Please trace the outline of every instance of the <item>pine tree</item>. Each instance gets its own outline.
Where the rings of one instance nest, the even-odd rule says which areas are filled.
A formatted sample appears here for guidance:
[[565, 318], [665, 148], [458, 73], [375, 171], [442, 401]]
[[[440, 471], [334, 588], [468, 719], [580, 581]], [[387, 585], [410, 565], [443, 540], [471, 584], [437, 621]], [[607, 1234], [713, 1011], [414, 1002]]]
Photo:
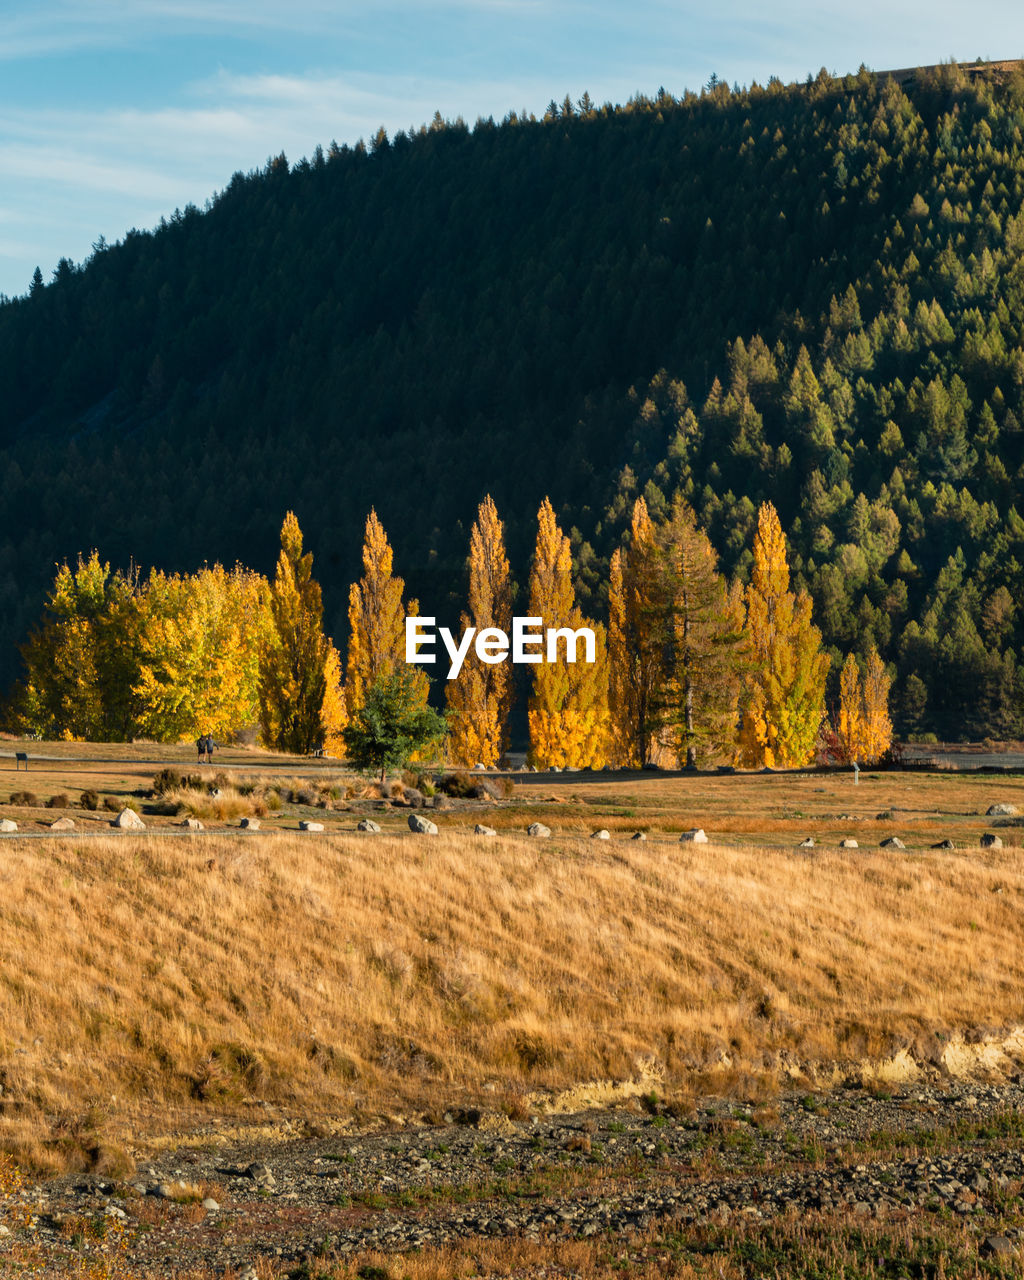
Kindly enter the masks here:
[[[512, 668], [509, 662], [485, 663], [476, 655], [475, 646], [469, 650], [457, 679], [447, 682], [446, 694], [449, 711], [449, 750], [454, 762], [470, 765], [480, 762], [488, 766], [498, 765], [508, 748], [508, 720], [513, 698]], [[475, 626], [478, 635], [487, 628], [497, 628], [509, 634], [512, 615], [512, 582], [504, 542], [504, 529], [492, 499], [488, 496], [479, 506], [478, 517], [471, 534], [470, 553], [469, 614], [461, 614], [462, 631]]]
[[606, 760], [608, 731], [608, 663], [604, 629], [584, 619], [575, 602], [569, 539], [561, 532], [549, 500], [545, 499], [538, 513], [538, 533], [530, 581], [530, 616], [541, 618], [543, 628], [567, 628], [574, 631], [590, 625], [595, 633], [595, 663], [587, 663], [580, 652], [575, 663], [568, 663], [564, 647], [557, 662], [535, 664], [528, 713], [531, 762], [543, 767], [598, 767]]
[[289, 511], [282, 526], [280, 552], [270, 598], [273, 627], [263, 651], [260, 681], [260, 720], [265, 745], [300, 754], [324, 747], [327, 727], [324, 722], [324, 704], [327, 691], [326, 671], [331, 643], [323, 633], [321, 588], [312, 576], [313, 553], [303, 554], [303, 537], [295, 514]]
[[[349, 643], [348, 647], [346, 697], [350, 713], [361, 706], [367, 690], [378, 678], [393, 673], [404, 661], [406, 608], [403, 602], [404, 581], [392, 574], [393, 552], [375, 510], [371, 510], [366, 522], [363, 555], [364, 574], [360, 581], [351, 585], [349, 596]], [[415, 684], [421, 702], [426, 702], [428, 683], [425, 673], [417, 670]], [[418, 602], [410, 601], [409, 614], [414, 617], [418, 612]]]
[[717, 572], [717, 557], [706, 534], [697, 525], [695, 512], [684, 500], [676, 498], [670, 519], [656, 531], [660, 578], [660, 614], [658, 629], [663, 637], [666, 680], [657, 697], [661, 715], [672, 730], [678, 757], [691, 769], [700, 761], [713, 761], [731, 753], [736, 737], [741, 671], [744, 651], [741, 601], [737, 593], [729, 593], [724, 578]]
[[739, 754], [741, 762], [748, 767], [770, 766], [802, 766], [812, 760], [823, 713], [824, 687], [829, 660], [821, 650], [821, 634], [811, 621], [811, 598], [804, 592], [790, 593], [785, 539], [774, 506], [768, 501], [759, 508], [752, 577], [746, 591], [746, 636], [752, 665], [743, 696]]
[[629, 543], [613, 553], [610, 567], [608, 649], [609, 670], [610, 750], [617, 766], [639, 768], [657, 756], [660, 721], [656, 708], [656, 691], [665, 684], [665, 654], [659, 630], [654, 624], [658, 576], [654, 529], [642, 496], [634, 502]]

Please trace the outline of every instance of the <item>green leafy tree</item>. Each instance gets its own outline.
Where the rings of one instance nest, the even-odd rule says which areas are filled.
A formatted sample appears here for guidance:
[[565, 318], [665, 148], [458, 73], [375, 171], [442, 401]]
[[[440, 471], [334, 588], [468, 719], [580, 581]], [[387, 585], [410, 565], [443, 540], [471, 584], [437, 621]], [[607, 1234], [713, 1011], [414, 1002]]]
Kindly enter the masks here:
[[423, 704], [420, 681], [416, 678], [419, 673], [404, 665], [389, 674], [378, 676], [365, 692], [362, 705], [357, 708], [342, 733], [348, 760], [361, 772], [378, 774], [382, 783], [389, 772], [402, 769], [415, 756], [420, 755], [441, 742], [447, 731], [447, 716]]

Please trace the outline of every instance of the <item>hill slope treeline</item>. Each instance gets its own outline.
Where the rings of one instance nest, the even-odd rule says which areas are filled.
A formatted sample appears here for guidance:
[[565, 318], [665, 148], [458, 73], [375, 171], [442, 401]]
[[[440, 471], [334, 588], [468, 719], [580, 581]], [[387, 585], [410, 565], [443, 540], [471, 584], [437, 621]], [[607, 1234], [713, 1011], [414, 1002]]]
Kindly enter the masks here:
[[950, 736], [1022, 732], [1020, 585], [1024, 548], [1024, 83], [969, 79], [953, 65], [903, 87], [867, 74], [794, 86], [636, 99], [623, 108], [553, 103], [544, 119], [443, 123], [404, 135], [236, 176], [204, 213], [190, 207], [151, 233], [133, 233], [0, 307], [0, 500], [6, 516], [0, 549], [0, 675], [17, 674], [16, 646], [37, 614], [56, 560], [94, 546], [107, 558], [183, 569], [213, 559], [270, 569], [281, 511], [294, 507], [317, 558], [329, 624], [341, 640], [347, 583], [357, 576], [362, 523], [372, 503], [388, 529], [410, 590], [442, 614], [462, 588], [468, 526], [478, 501], [490, 491], [509, 526], [512, 559], [525, 579], [534, 512], [546, 492], [576, 534], [577, 569], [600, 603], [605, 564], [639, 491], [655, 513], [681, 487], [706, 525], [727, 569], [745, 572], [757, 504], [770, 497], [784, 520], [797, 579], [810, 587], [826, 641], [840, 651], [877, 645], [896, 671], [896, 727]]

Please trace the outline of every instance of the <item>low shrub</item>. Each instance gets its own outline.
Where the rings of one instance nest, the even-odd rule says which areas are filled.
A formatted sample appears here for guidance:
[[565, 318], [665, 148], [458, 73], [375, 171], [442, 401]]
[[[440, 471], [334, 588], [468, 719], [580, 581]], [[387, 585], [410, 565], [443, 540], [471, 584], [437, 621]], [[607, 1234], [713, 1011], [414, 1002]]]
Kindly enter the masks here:
[[105, 796], [102, 802], [102, 806], [105, 811], [116, 813], [120, 813], [125, 806], [122, 799], [114, 796]]
[[70, 801], [69, 797], [67, 793], [57, 793], [50, 797], [46, 802], [46, 807], [50, 809], [61, 809], [69, 807]]
[[14, 805], [28, 807], [36, 807], [38, 802], [35, 794], [26, 790], [27, 791], [18, 791], [11, 794], [9, 804]]
[[88, 789], [81, 793], [80, 800], [80, 805], [83, 810], [92, 811], [96, 811], [99, 807], [100, 800], [96, 790]]

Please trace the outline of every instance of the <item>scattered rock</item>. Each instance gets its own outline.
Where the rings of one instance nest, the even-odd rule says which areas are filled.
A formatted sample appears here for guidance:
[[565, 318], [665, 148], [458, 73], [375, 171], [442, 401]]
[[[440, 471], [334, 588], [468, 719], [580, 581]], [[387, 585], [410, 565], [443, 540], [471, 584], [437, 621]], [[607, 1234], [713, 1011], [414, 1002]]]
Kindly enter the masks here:
[[906, 847], [899, 837], [891, 836], [880, 842], [879, 848], [888, 849], [904, 850]]
[[798, 847], [810, 849], [815, 847], [815, 842], [813, 838], [809, 837], [801, 841]]
[[980, 848], [1003, 849], [1003, 843], [1000, 837], [992, 833], [984, 833], [979, 842]]
[[703, 829], [698, 828], [682, 832], [679, 838], [679, 842], [708, 843], [708, 837]]
[[306, 832], [324, 832], [324, 824], [314, 821], [302, 820], [299, 824], [299, 830]]
[[357, 831], [375, 834], [379, 834], [382, 830], [379, 824], [369, 818], [363, 818], [357, 825]]
[[7, 818], [0, 820], [0, 832], [9, 833], [15, 832], [18, 830], [18, 826], [16, 822]]
[[254, 1161], [244, 1171], [244, 1176], [250, 1179], [261, 1189], [271, 1191], [276, 1188], [276, 1181], [270, 1169], [265, 1163]]
[[954, 843], [951, 839], [947, 838], [931, 845], [930, 848], [940, 850], [954, 850], [956, 847]]
[[1002, 802], [992, 805], [986, 812], [986, 816], [994, 817], [998, 816], [1015, 817], [1020, 813], [1018, 809], [1014, 804]]
[[553, 773], [558, 773], [562, 772], [561, 766], [549, 766], [548, 772]]
[[411, 831], [419, 834], [434, 835], [438, 835], [438, 828], [436, 824], [430, 820], [417, 814], [411, 814], [408, 819], [408, 824]]
[[1008, 1237], [1001, 1235], [990, 1235], [985, 1237], [979, 1248], [979, 1254], [983, 1257], [995, 1257], [1008, 1258], [1016, 1255], [1016, 1249]]
[[839, 848], [844, 849], [858, 849], [859, 845], [857, 840], [852, 838], [845, 838], [839, 842]]
[[550, 837], [552, 831], [547, 826], [539, 822], [533, 822], [527, 829], [527, 834], [532, 837]]
[[214, 1213], [219, 1211], [220, 1207], [219, 1203], [214, 1198], [208, 1197], [202, 1201], [202, 1207], [208, 1212]]
[[646, 833], [641, 831], [637, 831], [631, 836], [631, 840], [636, 841], [646, 841], [647, 837]]
[[205, 830], [204, 824], [197, 818], [189, 816], [183, 819], [179, 825], [187, 830], [196, 831], [201, 831]]
[[261, 825], [260, 820], [254, 817], [243, 817], [240, 822], [240, 827], [243, 829], [254, 830], [259, 830]]
[[137, 813], [133, 809], [125, 807], [111, 823], [112, 827], [128, 830], [145, 830], [145, 824]]
[[495, 829], [485, 825], [477, 823], [474, 828], [474, 834], [480, 835], [493, 836], [497, 834]]
[[610, 832], [606, 829], [601, 829], [592, 833], [591, 839], [610, 840]]
[[75, 829], [75, 821], [69, 817], [62, 817], [50, 824], [50, 830], [57, 831], [70, 831]]
[[477, 762], [473, 767], [474, 771], [486, 771], [486, 767], [482, 762]]

